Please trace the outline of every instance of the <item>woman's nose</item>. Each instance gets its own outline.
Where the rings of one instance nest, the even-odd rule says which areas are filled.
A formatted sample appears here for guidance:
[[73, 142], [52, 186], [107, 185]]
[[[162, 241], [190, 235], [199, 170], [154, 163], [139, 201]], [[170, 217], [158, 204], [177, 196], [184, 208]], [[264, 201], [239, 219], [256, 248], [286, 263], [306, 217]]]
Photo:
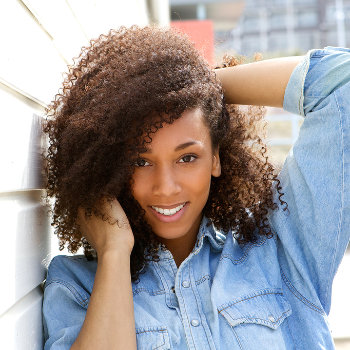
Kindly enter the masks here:
[[181, 191], [181, 187], [177, 175], [175, 171], [172, 167], [160, 167], [157, 171], [154, 177], [153, 182], [153, 194], [158, 196], [169, 197], [173, 196], [177, 194]]

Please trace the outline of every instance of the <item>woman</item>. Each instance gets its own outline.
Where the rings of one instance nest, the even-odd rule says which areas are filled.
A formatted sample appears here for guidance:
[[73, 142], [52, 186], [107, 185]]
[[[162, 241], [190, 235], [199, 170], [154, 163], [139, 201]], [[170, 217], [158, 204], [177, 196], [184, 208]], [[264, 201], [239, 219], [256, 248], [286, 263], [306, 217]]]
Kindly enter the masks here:
[[[345, 98], [349, 92], [350, 55], [347, 49], [312, 50], [307, 56], [270, 60], [211, 71], [186, 38], [169, 30], [131, 27], [113, 31], [93, 42], [71, 69], [61, 93], [49, 108], [45, 129], [51, 141], [47, 156], [48, 198], [54, 197], [53, 221], [62, 249], [66, 242], [72, 253], [83, 245], [85, 256], [57, 256], [51, 261], [45, 286], [43, 312], [46, 349], [334, 349], [327, 318], [330, 308], [332, 281], [349, 241], [349, 161], [349, 104]], [[306, 116], [299, 138], [278, 178], [267, 158], [265, 146], [256, 127], [262, 116], [261, 109], [249, 109], [246, 114], [232, 103], [278, 106]]]

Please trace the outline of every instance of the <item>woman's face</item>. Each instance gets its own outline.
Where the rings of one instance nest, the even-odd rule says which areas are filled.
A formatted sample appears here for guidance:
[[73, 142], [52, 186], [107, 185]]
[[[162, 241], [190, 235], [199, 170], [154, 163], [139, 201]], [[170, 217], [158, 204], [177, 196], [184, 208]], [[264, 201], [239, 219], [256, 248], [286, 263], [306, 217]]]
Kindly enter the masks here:
[[211, 176], [219, 176], [221, 171], [218, 151], [213, 152], [209, 130], [204, 123], [201, 109], [186, 110], [182, 116], [172, 124], [164, 124], [162, 128], [152, 135], [152, 141], [148, 146], [148, 151], [140, 155], [133, 177], [133, 184], [132, 191], [134, 197], [145, 211], [146, 220], [151, 226], [155, 234], [165, 243], [169, 240], [180, 239], [193, 239], [197, 234], [201, 220], [203, 208], [208, 198], [211, 181]]

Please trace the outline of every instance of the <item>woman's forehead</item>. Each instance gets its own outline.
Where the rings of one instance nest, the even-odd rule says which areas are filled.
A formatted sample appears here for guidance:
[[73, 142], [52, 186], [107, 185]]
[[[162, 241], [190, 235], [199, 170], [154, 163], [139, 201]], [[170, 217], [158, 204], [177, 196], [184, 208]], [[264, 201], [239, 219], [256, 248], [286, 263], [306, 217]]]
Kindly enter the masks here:
[[196, 144], [205, 146], [209, 142], [211, 142], [209, 130], [205, 123], [202, 111], [198, 108], [195, 109], [185, 110], [180, 117], [170, 124], [164, 122], [161, 127], [155, 132], [149, 135], [150, 137], [148, 141], [145, 145], [149, 153], [153, 148], [166, 147], [177, 148], [181, 145], [187, 144], [188, 146], [191, 144], [195, 145]]

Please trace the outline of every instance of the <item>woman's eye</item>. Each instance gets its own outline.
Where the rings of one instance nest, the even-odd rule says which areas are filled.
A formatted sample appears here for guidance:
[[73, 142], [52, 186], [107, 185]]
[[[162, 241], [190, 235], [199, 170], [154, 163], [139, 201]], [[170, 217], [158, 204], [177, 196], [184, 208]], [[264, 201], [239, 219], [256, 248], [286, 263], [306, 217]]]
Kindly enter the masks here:
[[144, 167], [150, 164], [144, 159], [140, 158], [136, 160], [135, 165], [135, 166], [140, 167]]
[[193, 155], [187, 155], [183, 156], [180, 160], [180, 162], [189, 163], [189, 162], [193, 162], [197, 157]]

